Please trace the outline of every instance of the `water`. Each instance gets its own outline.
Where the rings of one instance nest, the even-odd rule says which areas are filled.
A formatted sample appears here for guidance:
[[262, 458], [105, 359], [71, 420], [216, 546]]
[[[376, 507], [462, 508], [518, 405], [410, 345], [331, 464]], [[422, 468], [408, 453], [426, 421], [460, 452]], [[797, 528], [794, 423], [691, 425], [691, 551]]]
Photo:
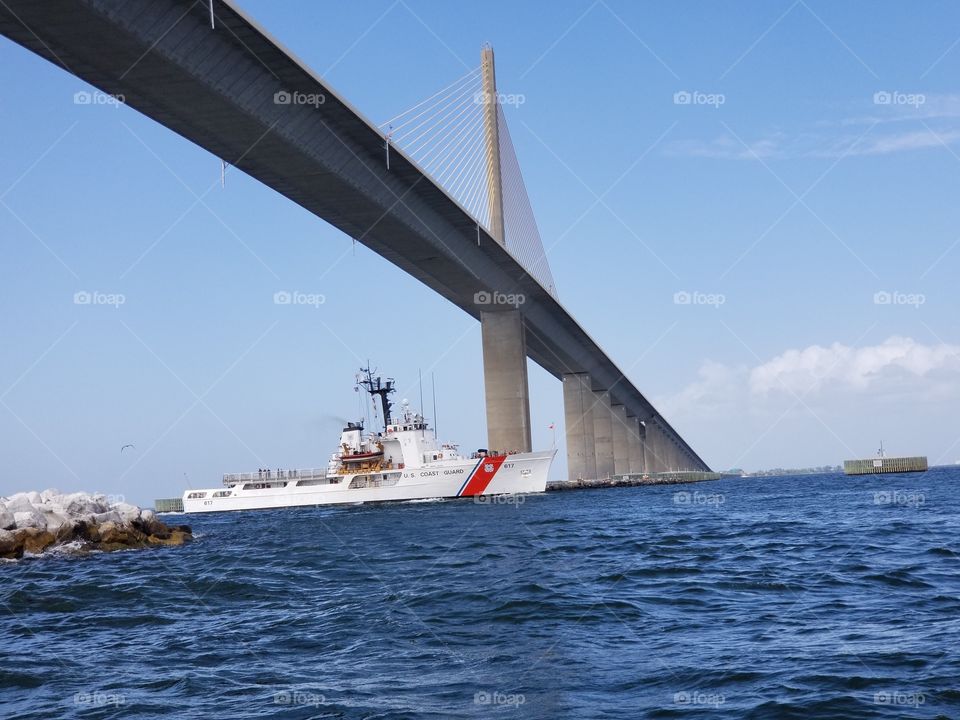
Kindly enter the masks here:
[[847, 478], [838, 475], [734, 480], [691, 485], [566, 492], [526, 498], [523, 504], [476, 504], [468, 500], [189, 517], [199, 539], [189, 547], [75, 557], [40, 558], [0, 564], [0, 718], [449, 718], [498, 716], [532, 718], [960, 718], [960, 561], [957, 554], [960, 469], [935, 469], [924, 475]]

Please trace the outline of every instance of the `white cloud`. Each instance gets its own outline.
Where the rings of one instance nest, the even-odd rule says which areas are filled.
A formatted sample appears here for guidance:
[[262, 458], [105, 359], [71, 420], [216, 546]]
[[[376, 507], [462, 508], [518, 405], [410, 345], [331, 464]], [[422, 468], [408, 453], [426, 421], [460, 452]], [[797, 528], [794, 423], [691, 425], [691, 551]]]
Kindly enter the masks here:
[[856, 348], [836, 342], [829, 346], [812, 345], [801, 349], [790, 349], [771, 359], [752, 367], [735, 367], [709, 360], [703, 363], [696, 379], [677, 393], [659, 401], [668, 417], [672, 414], [689, 415], [722, 414], [734, 411], [762, 412], [784, 410], [796, 403], [798, 397], [809, 403], [821, 397], [834, 400], [867, 393], [875, 400], [910, 397], [916, 400], [937, 399], [960, 393], [960, 346], [948, 344], [925, 345], [907, 337], [893, 336], [880, 344]]
[[835, 390], [883, 392], [898, 392], [906, 385], [915, 385], [917, 380], [930, 379], [939, 382], [938, 371], [960, 373], [960, 346], [944, 344], [924, 345], [910, 338], [895, 336], [878, 345], [855, 348], [837, 342], [828, 347], [814, 345], [800, 350], [792, 349], [752, 369], [749, 374], [748, 389], [752, 396], [764, 396], [772, 392], [803, 393], [820, 391], [830, 385]]
[[855, 347], [838, 342], [788, 350], [751, 366], [737, 366], [711, 361], [703, 362], [696, 378], [674, 395], [654, 399], [656, 405], [707, 461], [717, 467], [797, 467], [840, 463], [843, 459], [870, 456], [882, 438], [888, 441], [890, 451], [905, 454], [929, 454], [932, 463], [954, 460], [954, 449], [960, 445], [954, 418], [956, 401], [960, 399], [960, 345], [942, 343], [925, 344], [908, 337], [894, 336], [879, 344]]

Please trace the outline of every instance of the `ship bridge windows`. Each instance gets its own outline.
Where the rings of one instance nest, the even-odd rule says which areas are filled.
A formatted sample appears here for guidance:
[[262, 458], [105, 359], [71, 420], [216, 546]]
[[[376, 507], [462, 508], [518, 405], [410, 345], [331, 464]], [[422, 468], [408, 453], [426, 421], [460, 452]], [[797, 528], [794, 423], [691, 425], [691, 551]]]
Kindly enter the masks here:
[[232, 495], [232, 491], [228, 490], [222, 490], [213, 493], [212, 497], [217, 498], [228, 497]]
[[192, 492], [188, 495], [188, 499], [201, 499], [206, 497], [206, 492]]

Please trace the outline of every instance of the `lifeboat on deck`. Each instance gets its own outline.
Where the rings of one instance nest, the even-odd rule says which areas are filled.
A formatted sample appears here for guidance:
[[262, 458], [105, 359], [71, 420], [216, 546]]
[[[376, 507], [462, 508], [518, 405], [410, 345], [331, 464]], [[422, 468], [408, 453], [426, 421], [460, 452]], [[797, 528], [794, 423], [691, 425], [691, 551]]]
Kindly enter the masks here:
[[383, 458], [383, 450], [378, 450], [373, 452], [345, 453], [340, 455], [340, 462], [346, 465], [351, 464], [370, 463], [378, 461]]

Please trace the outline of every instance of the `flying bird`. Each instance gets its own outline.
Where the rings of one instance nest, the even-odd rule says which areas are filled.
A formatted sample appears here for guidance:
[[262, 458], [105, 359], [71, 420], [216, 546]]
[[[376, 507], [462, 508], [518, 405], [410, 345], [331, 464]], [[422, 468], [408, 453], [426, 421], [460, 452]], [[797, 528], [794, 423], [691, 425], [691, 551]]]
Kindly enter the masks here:
[[121, 453], [127, 448], [134, 448], [135, 450], [135, 446], [132, 444], [126, 444], [121, 447]]

